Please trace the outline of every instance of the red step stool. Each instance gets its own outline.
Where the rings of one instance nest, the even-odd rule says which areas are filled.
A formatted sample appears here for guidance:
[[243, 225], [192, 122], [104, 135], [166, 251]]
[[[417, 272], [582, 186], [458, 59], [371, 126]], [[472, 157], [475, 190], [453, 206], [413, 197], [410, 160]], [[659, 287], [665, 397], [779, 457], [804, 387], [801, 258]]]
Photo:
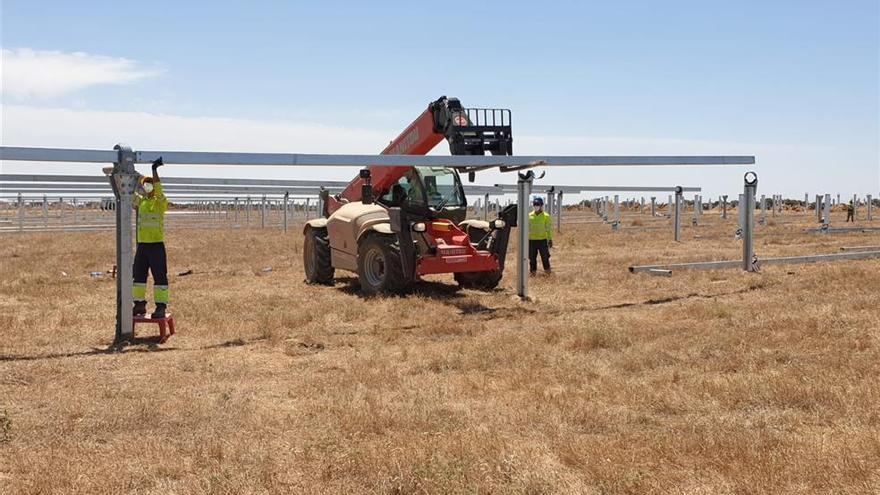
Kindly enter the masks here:
[[171, 314], [168, 312], [164, 318], [153, 319], [149, 315], [135, 316], [133, 317], [132, 330], [132, 336], [134, 336], [136, 324], [140, 323], [157, 324], [159, 328], [159, 343], [165, 343], [171, 335], [175, 334], [174, 320]]

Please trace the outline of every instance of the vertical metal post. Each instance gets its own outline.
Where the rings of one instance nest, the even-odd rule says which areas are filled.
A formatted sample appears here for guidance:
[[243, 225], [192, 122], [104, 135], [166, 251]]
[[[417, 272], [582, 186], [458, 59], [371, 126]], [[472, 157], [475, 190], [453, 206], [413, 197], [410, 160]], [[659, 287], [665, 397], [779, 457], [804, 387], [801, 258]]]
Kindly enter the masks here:
[[236, 227], [238, 223], [239, 201], [237, 197], [236, 196], [233, 201], [233, 221], [236, 225]]
[[674, 214], [672, 210], [673, 206], [673, 195], [668, 195], [667, 209], [668, 217], [671, 218], [675, 215]]
[[73, 220], [73, 224], [76, 225], [77, 223], [77, 199], [78, 198], [74, 197], [72, 203], [73, 208], [72, 214]]
[[641, 197], [640, 206], [640, 214], [644, 214], [645, 212], [645, 198], [643, 197]]
[[872, 200], [873, 202], [872, 195], [868, 194], [866, 197], [867, 204], [866, 219], [869, 222], [873, 220], [872, 215], [873, 205]]
[[744, 191], [743, 198], [745, 203], [742, 214], [743, 222], [742, 229], [743, 251], [743, 270], [749, 272], [753, 272], [757, 269], [754, 260], [754, 216], [755, 204], [754, 204], [758, 181], [757, 176], [754, 172], [747, 172], [744, 177]]
[[727, 195], [724, 195], [720, 198], [722, 198], [722, 213], [721, 218], [723, 219], [727, 219]]
[[621, 215], [620, 208], [619, 195], [614, 195], [614, 219], [612, 222], [612, 228], [615, 232], [620, 228]]
[[840, 193], [837, 193], [836, 198], [836, 204], [840, 205]]
[[853, 217], [854, 221], [857, 220], [858, 216], [858, 198], [856, 194], [854, 194], [853, 197]]
[[557, 206], [557, 232], [561, 234], [561, 229], [563, 210], [562, 204], [563, 196], [563, 190], [558, 191], [556, 200]]
[[489, 195], [487, 192], [484, 196], [482, 204], [481, 203], [482, 209], [483, 219], [484, 221], [488, 221], [489, 215]]
[[656, 197], [651, 197], [651, 217], [653, 218], [655, 217], [656, 209]]
[[523, 173], [518, 174], [517, 218], [519, 234], [517, 260], [517, 293], [520, 298], [524, 299], [528, 299], [528, 249], [529, 225], [529, 218], [528, 214], [529, 202], [534, 175], [533, 171], [530, 170]]
[[249, 195], [246, 199], [245, 209], [246, 223], [246, 227], [249, 227], [249, 223], [251, 207], [251, 199]]
[[680, 220], [681, 212], [682, 192], [683, 190], [681, 186], [676, 186], [675, 193], [674, 210], [673, 214], [674, 232], [674, 241], [679, 242], [680, 240], [681, 223]]
[[775, 218], [778, 206], [777, 195], [773, 195], [771, 199], [772, 203], [771, 204], [772, 209], [771, 210], [771, 216]]
[[700, 215], [702, 206], [701, 203], [701, 197], [698, 195], [694, 195], [694, 209], [693, 216], [692, 225], [697, 226], [699, 222]]
[[132, 310], [133, 304], [132, 288], [133, 284], [132, 221], [132, 198], [138, 177], [134, 167], [135, 161], [135, 154], [128, 145], [118, 144], [113, 148], [118, 151], [118, 156], [109, 178], [116, 200], [115, 208], [116, 222], [116, 257], [117, 275], [116, 320], [115, 343], [131, 339], [133, 335]]
[[809, 206], [809, 193], [805, 193], [804, 206], [804, 213], [807, 214], [808, 214]]
[[759, 222], [762, 225], [764, 225], [766, 221], [766, 204], [765, 195], [761, 195], [760, 201], [760, 205], [761, 215]]
[[310, 199], [312, 198], [306, 198], [305, 203], [304, 210], [305, 208], [305, 220], [309, 220], [311, 216], [311, 212]]
[[284, 233], [287, 233], [288, 225], [288, 212], [289, 192], [285, 192], [283, 202], [284, 202], [283, 207], [283, 229]]
[[48, 227], [48, 204], [46, 195], [43, 195], [42, 207], [44, 227]]
[[24, 202], [21, 193], [18, 193], [18, 210], [19, 228], [19, 232], [23, 232], [24, 214]]
[[820, 195], [816, 195], [815, 209], [816, 215], [816, 219], [817, 223], [822, 223], [822, 209], [823, 211], [822, 202], [822, 196]]
[[823, 227], [827, 227], [830, 226], [831, 204], [831, 198], [830, 194], [826, 194], [825, 197], [823, 212]]
[[262, 197], [260, 209], [261, 228], [265, 228], [265, 219], [266, 201], [266, 197], [264, 194]]

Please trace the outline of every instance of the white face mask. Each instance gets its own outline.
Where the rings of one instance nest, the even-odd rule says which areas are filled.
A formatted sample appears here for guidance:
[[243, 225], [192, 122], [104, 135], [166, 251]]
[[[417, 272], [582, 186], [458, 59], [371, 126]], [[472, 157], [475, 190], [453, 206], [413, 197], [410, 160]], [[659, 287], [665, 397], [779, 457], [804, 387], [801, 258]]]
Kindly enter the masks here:
[[142, 187], [143, 187], [144, 193], [149, 194], [153, 192], [154, 188], [153, 184], [149, 182], [145, 182]]

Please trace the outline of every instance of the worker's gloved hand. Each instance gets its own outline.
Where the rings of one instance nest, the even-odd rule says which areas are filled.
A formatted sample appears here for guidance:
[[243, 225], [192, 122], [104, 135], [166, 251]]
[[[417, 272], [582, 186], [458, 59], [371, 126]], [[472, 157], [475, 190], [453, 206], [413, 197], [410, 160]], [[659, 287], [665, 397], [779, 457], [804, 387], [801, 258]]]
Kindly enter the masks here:
[[552, 239], [550, 240], [548, 240], [548, 248], [552, 249], [553, 247], [553, 243]]
[[154, 170], [164, 165], [163, 157], [159, 157], [159, 158], [153, 161], [152, 164], [152, 169]]

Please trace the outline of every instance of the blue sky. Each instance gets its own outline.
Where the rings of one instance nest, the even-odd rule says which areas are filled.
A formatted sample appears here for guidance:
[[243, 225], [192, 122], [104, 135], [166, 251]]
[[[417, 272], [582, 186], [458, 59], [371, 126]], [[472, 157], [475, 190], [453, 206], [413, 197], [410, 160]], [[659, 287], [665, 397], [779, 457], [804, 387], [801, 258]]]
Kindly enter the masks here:
[[[832, 2], [789, 1], [525, 2], [420, 3], [416, 2], [35, 2], [4, 0], [2, 6], [3, 86], [3, 145], [108, 146], [123, 139], [137, 146], [195, 149], [216, 146], [253, 151], [376, 152], [441, 93], [460, 97], [465, 105], [512, 108], [516, 152], [524, 154], [757, 154], [759, 175], [768, 192], [800, 197], [806, 192], [872, 193], [880, 191], [880, 9], [877, 0]], [[706, 187], [705, 195], [738, 192], [744, 170], [594, 170], [550, 171], [555, 182], [636, 184], [687, 183]], [[334, 178], [347, 171], [309, 171], [308, 176]], [[294, 172], [273, 169], [261, 175], [291, 176]], [[216, 175], [253, 174], [229, 169]], [[138, 121], [127, 134], [121, 127], [130, 121]], [[4, 164], [4, 171], [17, 170], [15, 164]]]

